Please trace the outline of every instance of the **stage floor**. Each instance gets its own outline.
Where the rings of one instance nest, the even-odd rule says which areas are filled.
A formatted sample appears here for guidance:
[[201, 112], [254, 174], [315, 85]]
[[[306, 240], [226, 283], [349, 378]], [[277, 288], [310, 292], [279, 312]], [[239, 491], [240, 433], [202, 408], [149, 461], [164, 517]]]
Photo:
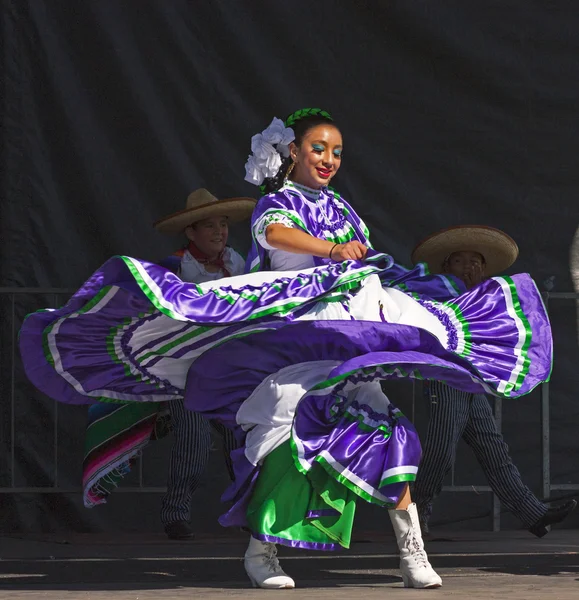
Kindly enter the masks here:
[[252, 590], [240, 559], [245, 549], [245, 534], [196, 539], [190, 542], [170, 542], [162, 536], [124, 535], [115, 537], [92, 534], [57, 536], [13, 536], [0, 538], [0, 599], [87, 600], [168, 600], [199, 598], [268, 598], [291, 593], [293, 598], [331, 599], [336, 600], [358, 598], [368, 600], [389, 598], [404, 600], [423, 599], [427, 596], [457, 598], [526, 600], [530, 599], [569, 600], [579, 598], [579, 530], [554, 530], [540, 541], [526, 532], [451, 532], [435, 531], [426, 545], [431, 561], [444, 580], [440, 590], [404, 590], [397, 568], [397, 554], [393, 537], [361, 536], [349, 551], [338, 553], [309, 553], [280, 548], [280, 557], [285, 571], [295, 579], [298, 587], [292, 591]]

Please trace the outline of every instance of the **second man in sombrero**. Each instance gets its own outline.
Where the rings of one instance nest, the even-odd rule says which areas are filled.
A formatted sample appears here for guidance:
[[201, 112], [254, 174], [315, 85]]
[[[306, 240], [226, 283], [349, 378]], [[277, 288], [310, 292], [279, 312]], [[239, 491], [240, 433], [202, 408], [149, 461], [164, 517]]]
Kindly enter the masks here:
[[[574, 499], [558, 506], [549, 507], [538, 499], [524, 483], [509, 454], [509, 449], [498, 429], [489, 403], [484, 395], [459, 391], [437, 381], [428, 382], [428, 394], [430, 402], [430, 418], [422, 456], [413, 492], [423, 533], [427, 534], [433, 499], [440, 493], [446, 475], [454, 463], [457, 445], [462, 437], [471, 448], [487, 477], [491, 488], [501, 501], [534, 535], [541, 537], [547, 533], [549, 525], [562, 521], [576, 506]], [[500, 275], [514, 263], [518, 256], [518, 247], [514, 240], [498, 229], [482, 226], [462, 226], [445, 229], [432, 235], [416, 246], [412, 254], [413, 263], [426, 262], [431, 273], [445, 273], [453, 275], [463, 281], [468, 289], [475, 287], [485, 278]]]
[[[173, 266], [168, 262], [164, 265], [176, 271], [184, 281], [199, 283], [231, 276], [241, 275], [244, 271], [245, 259], [227, 244], [230, 224], [250, 217], [256, 202], [249, 198], [235, 198], [219, 200], [205, 189], [198, 189], [189, 195], [185, 209], [164, 218], [155, 223], [155, 228], [162, 233], [187, 235], [187, 245], [172, 256]], [[207, 466], [211, 442], [209, 424], [202, 416], [185, 408], [182, 400], [170, 402], [174, 442], [170, 459], [167, 492], [162, 501], [161, 517], [167, 536], [172, 539], [183, 539], [193, 536], [190, 519], [192, 497]], [[223, 448], [226, 462], [231, 478], [233, 473], [229, 455], [236, 445], [233, 433], [224, 427], [212, 422], [214, 427], [223, 438]]]

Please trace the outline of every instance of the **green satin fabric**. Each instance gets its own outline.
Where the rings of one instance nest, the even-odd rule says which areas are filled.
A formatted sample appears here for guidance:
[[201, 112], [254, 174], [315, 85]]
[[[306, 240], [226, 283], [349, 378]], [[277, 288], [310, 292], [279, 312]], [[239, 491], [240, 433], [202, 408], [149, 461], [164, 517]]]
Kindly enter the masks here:
[[[349, 549], [357, 499], [357, 496], [329, 475], [318, 463], [305, 476], [296, 469], [289, 440], [270, 454], [265, 459], [247, 510], [248, 523], [252, 532], [277, 539], [279, 543], [293, 545], [297, 542], [320, 549], [329, 549], [336, 544]], [[318, 511], [334, 512], [334, 515], [317, 515]]]

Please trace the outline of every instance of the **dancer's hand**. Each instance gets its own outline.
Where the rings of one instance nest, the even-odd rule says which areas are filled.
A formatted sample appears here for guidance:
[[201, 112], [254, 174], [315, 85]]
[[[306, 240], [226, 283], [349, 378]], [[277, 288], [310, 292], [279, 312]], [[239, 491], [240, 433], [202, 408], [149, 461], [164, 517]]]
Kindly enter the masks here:
[[334, 247], [331, 252], [331, 259], [337, 262], [341, 262], [345, 260], [360, 260], [366, 257], [368, 249], [365, 245], [358, 241], [352, 241], [344, 244], [339, 244]]
[[464, 277], [463, 279], [467, 288], [470, 289], [476, 286], [482, 282], [483, 278], [483, 272], [482, 265], [475, 263], [470, 266], [468, 270], [464, 273]]

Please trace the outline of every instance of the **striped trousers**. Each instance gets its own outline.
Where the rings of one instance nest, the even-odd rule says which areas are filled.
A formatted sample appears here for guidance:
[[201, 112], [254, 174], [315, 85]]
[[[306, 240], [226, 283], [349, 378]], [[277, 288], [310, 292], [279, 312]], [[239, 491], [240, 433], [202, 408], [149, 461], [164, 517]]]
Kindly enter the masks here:
[[193, 495], [208, 464], [212, 442], [211, 437], [211, 426], [222, 438], [226, 465], [230, 478], [234, 479], [233, 469], [230, 454], [237, 446], [233, 432], [227, 428], [215, 422], [210, 422], [199, 414], [185, 408], [183, 400], [170, 401], [170, 408], [174, 439], [169, 464], [169, 471], [167, 487], [167, 492], [163, 498], [161, 510], [161, 520], [164, 525], [174, 522], [190, 520]]
[[413, 499], [417, 506], [421, 523], [427, 526], [432, 512], [432, 502], [442, 489], [444, 479], [454, 463], [459, 440], [463, 438], [472, 449], [488, 480], [490, 487], [507, 509], [521, 520], [527, 528], [537, 522], [546, 512], [547, 506], [538, 499], [523, 482], [520, 475], [509, 454], [509, 449], [497, 427], [489, 402], [484, 395], [462, 392], [439, 382], [429, 382], [430, 421], [423, 447], [423, 454], [412, 493]]

